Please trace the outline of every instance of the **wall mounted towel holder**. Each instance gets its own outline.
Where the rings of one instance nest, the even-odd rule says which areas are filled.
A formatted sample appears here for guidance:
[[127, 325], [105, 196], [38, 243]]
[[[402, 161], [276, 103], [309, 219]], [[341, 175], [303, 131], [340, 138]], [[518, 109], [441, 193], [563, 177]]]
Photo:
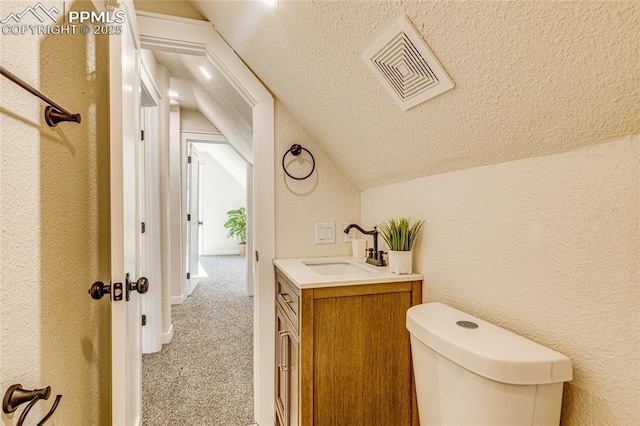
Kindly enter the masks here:
[[[298, 180], [302, 180], [306, 179], [311, 176], [315, 169], [316, 164], [315, 159], [312, 153], [307, 149], [303, 147], [299, 144], [293, 144], [290, 149], [285, 152], [282, 159], [282, 165], [284, 172], [285, 170], [286, 175], [293, 179]], [[290, 174], [286, 167], [285, 162], [286, 157], [289, 153], [295, 156], [299, 156], [303, 151], [307, 152], [311, 158], [312, 162], [312, 167], [310, 172], [306, 175], [302, 177], [297, 177]]]
[[[50, 397], [51, 390], [50, 386], [40, 389], [27, 390], [22, 388], [22, 384], [14, 384], [8, 388], [4, 396], [2, 406], [4, 413], [9, 414], [15, 412], [21, 404], [28, 403], [17, 421], [16, 426], [22, 426], [30, 411], [37, 402], [41, 400], [46, 400]], [[49, 411], [37, 424], [37, 426], [43, 425], [55, 412], [63, 395], [57, 395], [53, 405]]]
[[81, 123], [81, 117], [79, 113], [75, 114], [72, 114], [54, 102], [27, 83], [3, 67], [0, 66], [0, 74], [34, 95], [50, 105], [46, 107], [44, 112], [45, 120], [50, 127], [54, 127], [61, 122], [72, 122]]

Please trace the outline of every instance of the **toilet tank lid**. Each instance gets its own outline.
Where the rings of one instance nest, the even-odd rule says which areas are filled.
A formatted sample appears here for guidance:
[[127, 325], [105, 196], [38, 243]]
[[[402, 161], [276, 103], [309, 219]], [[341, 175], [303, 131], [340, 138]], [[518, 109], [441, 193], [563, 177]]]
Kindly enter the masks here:
[[571, 360], [564, 355], [509, 331], [438, 302], [433, 302], [414, 306], [407, 311], [407, 328], [412, 335], [424, 344], [453, 362], [481, 376], [503, 383], [522, 385], [531, 385], [563, 382], [572, 380]]

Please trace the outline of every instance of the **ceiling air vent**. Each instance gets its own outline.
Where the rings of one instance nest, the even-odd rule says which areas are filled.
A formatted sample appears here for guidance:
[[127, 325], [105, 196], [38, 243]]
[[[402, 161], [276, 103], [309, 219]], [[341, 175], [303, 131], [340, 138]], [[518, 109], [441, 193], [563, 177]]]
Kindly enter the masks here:
[[386, 33], [364, 53], [362, 57], [374, 74], [380, 81], [402, 110], [407, 110], [454, 87], [454, 83], [411, 23], [408, 18], [403, 17], [393, 28]]

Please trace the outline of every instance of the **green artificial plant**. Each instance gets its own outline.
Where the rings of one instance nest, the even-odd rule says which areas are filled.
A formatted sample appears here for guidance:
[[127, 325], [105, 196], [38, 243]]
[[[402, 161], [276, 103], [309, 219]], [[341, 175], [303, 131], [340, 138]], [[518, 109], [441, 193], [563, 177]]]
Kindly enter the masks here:
[[419, 232], [425, 222], [421, 220], [411, 223], [411, 218], [401, 218], [397, 220], [391, 219], [387, 222], [378, 225], [380, 234], [387, 244], [390, 250], [395, 251], [410, 251], [417, 237]]
[[243, 206], [238, 209], [228, 211], [227, 214], [229, 218], [224, 225], [225, 228], [229, 229], [227, 238], [239, 237], [241, 244], [246, 244], [246, 222], [247, 224], [245, 209]]

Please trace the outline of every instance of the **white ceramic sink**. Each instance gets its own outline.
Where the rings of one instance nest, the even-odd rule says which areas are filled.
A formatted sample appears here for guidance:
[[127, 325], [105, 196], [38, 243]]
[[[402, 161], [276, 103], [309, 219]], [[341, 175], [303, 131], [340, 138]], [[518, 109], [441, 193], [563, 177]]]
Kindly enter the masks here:
[[302, 262], [308, 267], [322, 275], [347, 275], [369, 273], [371, 272], [364, 267], [343, 261], [333, 261], [331, 262]]
[[339, 257], [314, 257], [304, 258], [274, 259], [273, 263], [290, 281], [300, 289], [331, 287], [346, 285], [352, 285], [414, 281], [422, 280], [423, 276], [419, 274], [401, 275], [390, 273], [386, 267], [378, 267], [365, 263], [364, 259], [356, 258], [349, 256]]

